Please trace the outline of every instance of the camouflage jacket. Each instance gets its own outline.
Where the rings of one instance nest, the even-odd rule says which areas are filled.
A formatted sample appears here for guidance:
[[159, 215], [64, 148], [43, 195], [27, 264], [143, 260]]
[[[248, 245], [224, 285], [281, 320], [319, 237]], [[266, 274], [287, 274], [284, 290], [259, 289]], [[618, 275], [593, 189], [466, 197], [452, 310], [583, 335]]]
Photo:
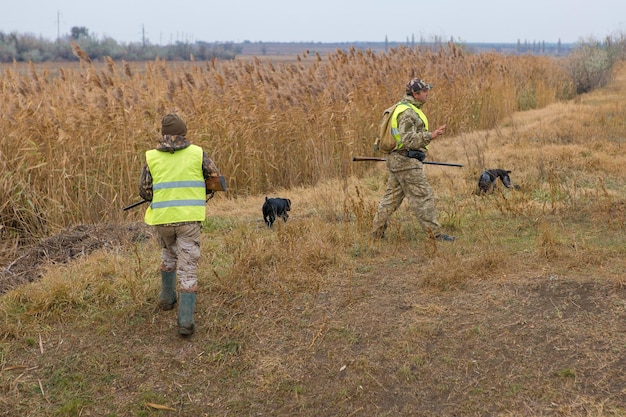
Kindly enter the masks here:
[[[192, 144], [183, 136], [178, 136], [164, 135], [161, 139], [159, 144], [155, 150], [173, 153], [177, 150], [184, 149]], [[153, 193], [153, 179], [147, 164], [145, 164], [142, 169], [139, 184], [139, 195], [145, 200], [152, 201]], [[214, 163], [204, 151], [203, 154], [202, 169], [204, 178], [206, 179], [212, 176], [220, 175], [219, 171]]]
[[[424, 123], [414, 111], [409, 108], [398, 115], [398, 126], [404, 146], [408, 149], [415, 150], [427, 151], [427, 147], [432, 139], [432, 134], [426, 131]], [[405, 95], [402, 100], [412, 104], [416, 107], [421, 109], [423, 103], [416, 101], [411, 95]]]

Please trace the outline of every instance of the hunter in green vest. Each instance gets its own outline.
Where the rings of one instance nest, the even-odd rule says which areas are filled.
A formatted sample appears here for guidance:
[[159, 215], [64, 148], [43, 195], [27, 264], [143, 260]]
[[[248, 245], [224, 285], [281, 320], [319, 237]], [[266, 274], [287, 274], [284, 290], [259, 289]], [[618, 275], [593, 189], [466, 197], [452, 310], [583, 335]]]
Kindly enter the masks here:
[[444, 133], [446, 127], [445, 123], [431, 132], [428, 121], [421, 108], [427, 101], [432, 85], [426, 83], [420, 79], [416, 78], [409, 81], [406, 86], [405, 93], [401, 101], [396, 107], [390, 119], [392, 132], [397, 144], [395, 149], [391, 151], [386, 159], [386, 166], [389, 174], [386, 190], [380, 202], [374, 219], [373, 230], [373, 238], [383, 238], [391, 217], [406, 197], [410, 208], [415, 214], [426, 237], [444, 241], [454, 241], [455, 237], [444, 234], [438, 221], [433, 192], [424, 173], [424, 166], [422, 162], [426, 158], [430, 142]]
[[[200, 242], [201, 224], [206, 216], [206, 193], [205, 180], [212, 176], [221, 175], [213, 162], [200, 147], [192, 144], [186, 139], [187, 127], [183, 120], [175, 114], [168, 114], [162, 119], [161, 130], [162, 135], [156, 148], [146, 152], [146, 163], [143, 167], [140, 180], [139, 193], [142, 198], [150, 202], [144, 217], [146, 223], [156, 228], [158, 241], [162, 249], [161, 258], [161, 291], [159, 297], [159, 305], [162, 310], [172, 310], [178, 301], [178, 311], [177, 322], [179, 335], [186, 336], [193, 334], [195, 329], [194, 314], [197, 290], [197, 263], [200, 256]], [[178, 282], [179, 296], [175, 290]]]

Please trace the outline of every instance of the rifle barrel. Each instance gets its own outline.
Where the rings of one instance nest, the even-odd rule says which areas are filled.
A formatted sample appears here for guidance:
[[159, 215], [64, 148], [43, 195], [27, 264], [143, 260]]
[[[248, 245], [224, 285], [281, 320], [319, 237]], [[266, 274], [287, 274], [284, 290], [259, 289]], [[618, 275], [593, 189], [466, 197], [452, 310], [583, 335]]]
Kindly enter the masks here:
[[451, 163], [428, 161], [424, 161], [421, 163], [431, 165], [447, 166], [456, 167], [463, 167], [463, 164]]
[[[441, 162], [427, 161], [423, 161], [422, 164], [433, 165], [447, 166], [456, 167], [463, 167], [463, 165], [462, 164], [450, 163]], [[354, 161], [386, 161], [386, 158], [375, 157], [355, 156], [354, 155], [353, 160]]]
[[123, 208], [124, 211], [131, 209], [140, 205], [148, 202], [147, 200], [144, 200], [137, 202]]
[[357, 156], [353, 156], [353, 161], [386, 161], [386, 158], [374, 157]]

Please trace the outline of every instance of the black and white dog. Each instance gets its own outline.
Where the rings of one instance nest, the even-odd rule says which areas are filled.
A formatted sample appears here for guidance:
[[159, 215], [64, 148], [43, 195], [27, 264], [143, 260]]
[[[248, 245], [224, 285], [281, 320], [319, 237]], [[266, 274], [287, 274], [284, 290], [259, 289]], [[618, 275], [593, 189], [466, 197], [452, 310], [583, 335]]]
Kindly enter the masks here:
[[272, 227], [273, 224], [277, 217], [282, 218], [285, 223], [289, 217], [288, 213], [291, 208], [291, 200], [286, 198], [270, 198], [266, 197], [262, 209], [264, 221], [268, 227]]
[[517, 189], [520, 187], [516, 185], [514, 186], [511, 182], [509, 174], [512, 172], [508, 170], [498, 169], [490, 169], [482, 172], [479, 178], [478, 183], [478, 187], [477, 194], [485, 194], [493, 192], [493, 191], [497, 185], [497, 179], [499, 178], [504, 186], [508, 188], [513, 188]]

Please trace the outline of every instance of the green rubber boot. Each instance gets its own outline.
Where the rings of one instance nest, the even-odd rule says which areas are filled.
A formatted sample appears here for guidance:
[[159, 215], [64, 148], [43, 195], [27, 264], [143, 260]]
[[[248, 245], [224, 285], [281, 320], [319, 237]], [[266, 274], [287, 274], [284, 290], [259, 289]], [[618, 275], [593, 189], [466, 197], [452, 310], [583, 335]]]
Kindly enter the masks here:
[[160, 309], [164, 311], [173, 309], [173, 308], [177, 301], [176, 296], [176, 271], [168, 272], [161, 271], [161, 291], [159, 297], [159, 305]]
[[180, 301], [178, 309], [178, 333], [181, 335], [186, 336], [190, 335], [194, 333], [194, 313], [196, 298], [196, 293], [186, 293], [180, 292]]

